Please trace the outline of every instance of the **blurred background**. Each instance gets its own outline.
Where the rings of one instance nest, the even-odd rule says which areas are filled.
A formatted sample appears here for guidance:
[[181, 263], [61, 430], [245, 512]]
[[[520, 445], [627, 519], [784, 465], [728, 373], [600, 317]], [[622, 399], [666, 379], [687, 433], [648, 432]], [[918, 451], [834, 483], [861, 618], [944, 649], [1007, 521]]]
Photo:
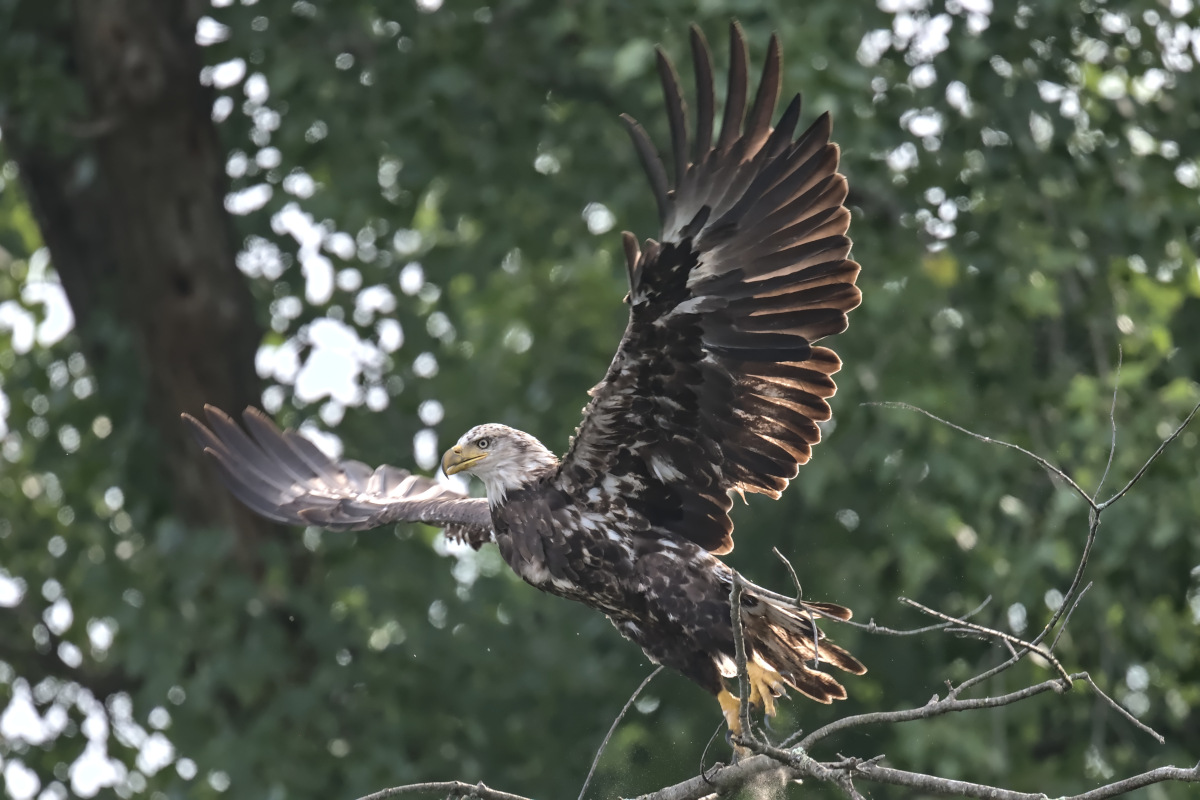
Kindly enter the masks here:
[[[957, 615], [992, 597], [977, 621], [1032, 636], [1062, 602], [1087, 532], [1086, 506], [1029, 460], [874, 401], [905, 401], [1041, 453], [1094, 491], [1108, 463], [1114, 390], [1117, 447], [1102, 497], [1120, 488], [1200, 398], [1200, 139], [1200, 16], [1190, 1], [994, 3], [990, 0], [844, 2], [459, 0], [1, 1], [0, 25], [0, 783], [9, 797], [351, 798], [400, 783], [458, 778], [537, 797], [575, 797], [603, 732], [650, 666], [599, 614], [538, 593], [509, 574], [493, 548], [461, 553], [421, 526], [339, 535], [265, 525], [238, 508], [177, 422], [179, 411], [255, 404], [339, 454], [431, 470], [440, 451], [476, 422], [504, 421], [562, 451], [624, 328], [619, 230], [657, 236], [651, 194], [616, 116], [627, 111], [667, 141], [652, 48], [661, 42], [691, 87], [688, 23], [702, 26], [725, 73], [729, 19], [745, 26], [756, 73], [772, 30], [783, 40], [786, 94], [804, 93], [804, 125], [828, 109], [843, 153], [864, 302], [834, 346], [845, 361], [824, 442], [783, 499], [735, 509], [738, 547], [729, 562], [760, 584], [791, 592], [776, 546], [796, 565], [807, 597], [852, 605], [859, 619], [902, 628], [928, 624], [898, 594]], [[1164, 764], [1191, 765], [1200, 749], [1200, 475], [1196, 429], [1185, 433], [1105, 520], [1086, 577], [1093, 581], [1058, 649], [1069, 671], [1086, 670], [1129, 711], [1167, 736], [1159, 746], [1081, 688], [988, 712], [840, 735], [815, 756], [887, 754], [894, 767], [1059, 795]], [[774, 726], [781, 734], [859, 712], [913, 707], [1006, 656], [995, 644], [938, 633], [896, 639], [830, 625], [832, 636], [871, 667], [836, 707], [787, 702]], [[617, 732], [589, 796], [634, 795], [694, 775], [721, 716], [710, 696], [667, 673], [654, 681]], [[1029, 661], [978, 688], [996, 694], [1053, 676]], [[1144, 798], [1184, 797], [1184, 786], [1143, 789]], [[873, 786], [872, 797], [913, 797], [910, 791]], [[837, 794], [811, 785], [794, 796]], [[728, 757], [719, 738], [707, 760]]]

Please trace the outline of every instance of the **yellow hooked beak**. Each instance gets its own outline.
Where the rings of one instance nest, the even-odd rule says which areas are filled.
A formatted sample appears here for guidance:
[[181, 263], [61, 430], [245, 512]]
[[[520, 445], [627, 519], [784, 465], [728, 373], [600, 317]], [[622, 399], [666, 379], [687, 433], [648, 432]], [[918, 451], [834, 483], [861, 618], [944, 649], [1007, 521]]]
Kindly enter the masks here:
[[487, 456], [487, 452], [480, 449], [469, 443], [465, 445], [457, 445], [445, 453], [442, 460], [442, 468], [447, 476], [453, 475], [469, 468]]

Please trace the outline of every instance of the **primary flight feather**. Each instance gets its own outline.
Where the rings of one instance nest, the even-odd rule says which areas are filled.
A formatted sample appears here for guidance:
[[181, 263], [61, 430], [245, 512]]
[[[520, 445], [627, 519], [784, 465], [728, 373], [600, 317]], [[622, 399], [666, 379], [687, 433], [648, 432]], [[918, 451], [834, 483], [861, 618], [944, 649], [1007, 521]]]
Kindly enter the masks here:
[[[698, 96], [695, 134], [690, 134], [680, 84], [669, 58], [657, 52], [671, 136], [672, 178], [641, 125], [622, 116], [655, 195], [661, 226], [660, 241], [623, 236], [631, 306], [628, 326], [606, 375], [596, 387], [567, 453], [560, 459], [532, 436], [500, 424], [479, 425], [463, 435], [441, 460], [446, 474], [474, 474], [486, 487], [487, 500], [465, 497], [433, 480], [387, 465], [374, 470], [357, 461], [334, 461], [294, 431], [280, 431], [255, 408], [243, 414], [244, 430], [220, 410], [206, 406], [208, 425], [184, 415], [235, 495], [257, 513], [277, 521], [354, 531], [402, 521], [435, 524], [476, 547], [493, 540], [512, 569], [535, 588], [598, 608], [653, 661], [676, 669], [717, 696], [731, 729], [738, 730], [737, 701], [724, 684], [736, 676], [730, 600], [733, 571], [715, 556], [732, 550], [731, 495], [752, 492], [778, 497], [818, 443], [841, 360], [816, 341], [846, 329], [848, 312], [859, 304], [858, 265], [849, 259], [847, 190], [826, 113], [797, 136], [801, 104], [798, 94], [771, 127], [780, 88], [780, 47], [773, 35], [759, 87], [748, 110], [747, 57], [744, 35], [735, 23], [731, 28], [731, 66], [722, 123], [714, 144], [715, 98], [710, 50], [697, 27], [690, 32]], [[816, 617], [850, 618], [850, 610], [829, 603], [786, 603], [749, 587], [742, 596], [741, 609], [752, 701], [772, 714], [775, 700], [788, 686], [822, 703], [847, 696], [822, 663], [859, 675], [866, 670], [851, 654], [826, 640], [815, 624]]]

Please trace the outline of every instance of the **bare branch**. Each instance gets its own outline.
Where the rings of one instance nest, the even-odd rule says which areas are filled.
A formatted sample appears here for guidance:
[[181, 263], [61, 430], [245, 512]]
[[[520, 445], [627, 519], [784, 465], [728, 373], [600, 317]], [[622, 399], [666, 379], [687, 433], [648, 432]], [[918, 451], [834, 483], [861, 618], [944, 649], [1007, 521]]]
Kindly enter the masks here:
[[1011, 655], [1009, 659], [991, 668], [968, 679], [950, 690], [948, 696], [954, 698], [963, 692], [978, 684], [983, 682], [1006, 670], [1018, 662], [1024, 652]]
[[796, 590], [795, 604], [806, 614], [812, 630], [813, 653], [812, 664], [814, 669], [819, 668], [820, 658], [820, 634], [812, 608], [802, 603], [803, 591], [796, 571], [791, 563], [777, 547], [772, 547], [772, 551], [783, 563], [788, 570]]
[[1119, 491], [1106, 501], [1095, 505], [1096, 510], [1102, 510], [1111, 505], [1125, 494], [1137, 483], [1150, 467], [1173, 441], [1177, 438], [1190, 423], [1200, 409], [1199, 402], [1170, 436], [1165, 439], [1132, 479]]
[[756, 755], [744, 759], [732, 765], [720, 767], [705, 775], [699, 775], [681, 782], [635, 798], [635, 800], [697, 800], [713, 795], [719, 796], [730, 793], [764, 772], [779, 768], [779, 763], [770, 757], [763, 755]]
[[[1039, 645], [1068, 610], [1073, 610], [1078, 599], [1083, 593], [1076, 594], [1082, 581], [1098, 531], [1101, 515], [1099, 510], [1091, 510], [1089, 517], [1089, 528], [1083, 552], [1070, 586], [1062, 603], [1040, 633], [1030, 641], [1032, 645]], [[1022, 658], [1025, 650], [1013, 654], [1008, 660], [965, 681], [950, 691], [950, 696], [955, 696], [980, 683], [1008, 669]]]
[[1176, 767], [1162, 767], [1076, 795], [1062, 800], [1099, 800], [1120, 795], [1152, 784], [1169, 781], [1173, 781], [1189, 783], [1200, 782], [1200, 762], [1195, 767], [1188, 769]]
[[[875, 633], [887, 635], [902, 636], [916, 635], [939, 630], [946, 630], [952, 627], [955, 623], [945, 622], [914, 629], [902, 630], [893, 629], [878, 625], [872, 619], [867, 623], [858, 623], [851, 620], [842, 622], [846, 624], [863, 630], [869, 633]], [[992, 598], [989, 594], [977, 607], [958, 619], [966, 620], [974, 616], [984, 609], [991, 602]]]
[[640, 694], [659, 673], [663, 670], [663, 666], [659, 665], [637, 687], [626, 702], [620, 712], [614, 720], [597, 751], [588, 773], [581, 788], [578, 798], [582, 800], [591, 781], [601, 757], [617, 727]]
[[[936, 697], [922, 707], [889, 712], [873, 712], [836, 720], [814, 731], [801, 740], [799, 747], [808, 750], [816, 743], [837, 732], [867, 725], [897, 723], [940, 716], [948, 713], [1003, 706], [1049, 691], [1060, 693], [1064, 691], [1063, 681], [1055, 678], [1009, 693], [992, 697], [961, 699], [950, 697], [938, 700]], [[1084, 678], [1081, 673], [1069, 676], [1074, 680]]]
[[865, 402], [864, 405], [877, 406], [888, 408], [898, 408], [917, 412], [953, 429], [986, 443], [993, 444], [1016, 450], [1034, 461], [1066, 483], [1093, 508], [1098, 506], [1092, 499], [1077, 483], [1060, 468], [1052, 464], [1045, 458], [1015, 444], [977, 433], [942, 418], [924, 409], [907, 403], [892, 401]]
[[1092, 510], [1089, 515], [1089, 526], [1084, 548], [1074, 576], [1062, 602], [1052, 615], [1043, 630], [1031, 641], [1035, 644], [1040, 644], [1067, 611], [1073, 611], [1076, 602], [1082, 595], [1080, 588], [1087, 565], [1089, 561], [1091, 552], [1094, 546], [1100, 525], [1102, 509], [1098, 507]]
[[[1073, 611], [1084, 591], [1079, 590], [1097, 536], [1101, 512], [1123, 496], [1142, 476], [1173, 440], [1178, 437], [1200, 410], [1200, 404], [1194, 407], [1189, 415], [1168, 438], [1164, 440], [1129, 483], [1107, 501], [1099, 502], [1089, 495], [1067, 474], [1044, 458], [1017, 445], [973, 432], [920, 408], [906, 403], [884, 402], [867, 404], [901, 408], [918, 412], [953, 429], [985, 442], [1014, 449], [1032, 459], [1064, 481], [1088, 502], [1091, 512], [1085, 546], [1074, 576], [1063, 602], [1040, 633], [1028, 643], [1001, 633], [998, 638], [1010, 645], [1017, 643], [1025, 649], [1014, 652], [1008, 660], [968, 680], [951, 690], [952, 697], [1014, 665], [1031, 649], [1055, 665], [1061, 675], [1066, 676], [1065, 671], [1053, 656], [1047, 657], [1065, 628], [1065, 623], [1059, 630], [1054, 642], [1048, 650], [1038, 647], [1063, 616]], [[1116, 440], [1115, 419], [1116, 389], [1110, 414], [1113, 430], [1109, 459], [1111, 465]]]
[[[1006, 633], [967, 621], [952, 617], [930, 608], [908, 598], [899, 597], [900, 602], [913, 607], [929, 615], [943, 620], [952, 625], [979, 633], [983, 635], [996, 638], [1010, 645], [1017, 645], [1034, 652], [1046, 659], [1069, 685], [1071, 678], [1058, 660], [1049, 650]], [[1013, 651], [1013, 658], [1019, 658], [1020, 654]]]
[[840, 770], [832, 766], [815, 761], [801, 748], [786, 750], [774, 746], [755, 743], [754, 749], [783, 765], [789, 766], [801, 777], [807, 775], [822, 781], [834, 783], [844, 790], [854, 800], [862, 797], [854, 787], [848, 770]]
[[747, 657], [741, 615], [741, 598], [743, 583], [740, 574], [734, 569], [730, 593], [730, 608], [732, 632], [735, 646], [735, 657], [739, 690], [739, 718], [741, 725], [741, 735], [748, 741], [753, 741], [753, 735], [751, 731], [750, 698], [750, 685], [748, 675]]
[[1113, 393], [1110, 408], [1110, 417], [1111, 433], [1110, 448], [1106, 466], [1092, 496], [1093, 503], [1095, 502], [1111, 468], [1115, 454], [1117, 435], [1117, 427], [1115, 417], [1115, 412], [1119, 389], [1120, 374], [1123, 361], [1123, 349], [1118, 343], [1118, 360], [1115, 371]]
[[[1019, 792], [998, 787], [948, 779], [881, 766], [876, 763], [881, 757], [865, 760], [851, 758], [831, 763], [813, 761], [802, 749], [783, 750], [759, 745], [766, 752], [746, 759], [733, 766], [720, 768], [705, 780], [699, 776], [639, 797], [635, 800], [693, 800], [730, 794], [765, 772], [784, 764], [793, 779], [808, 777], [834, 783], [847, 790], [852, 798], [859, 796], [846, 779], [856, 777], [878, 783], [911, 787], [933, 794], [954, 795], [989, 800], [1046, 800], [1046, 794]], [[1200, 782], [1200, 763], [1192, 768], [1162, 767], [1060, 800], [1104, 800], [1156, 783], [1171, 781], [1189, 783]]]
[[[1049, 649], [1053, 651], [1057, 646], [1059, 641], [1069, 625], [1070, 620], [1075, 610], [1080, 603], [1083, 597], [1092, 587], [1093, 583], [1089, 582], [1078, 594], [1075, 599], [1065, 617], [1062, 625], [1059, 629]], [[1062, 604], [1065, 605], [1065, 597]]]
[[[723, 716], [721, 721], [710, 736], [701, 755], [700, 764], [700, 776], [707, 779], [708, 769], [705, 764], [709, 750], [718, 736], [727, 728]], [[725, 765], [718, 761], [713, 767], [717, 769]]]
[[870, 781], [913, 788], [923, 792], [971, 797], [983, 800], [1046, 800], [1047, 796], [1041, 793], [1024, 793], [987, 785], [943, 778], [921, 773], [917, 773], [900, 770], [871, 763], [864, 763], [853, 767], [850, 771]]
[[481, 783], [471, 784], [460, 781], [441, 781], [420, 783], [388, 788], [359, 798], [359, 800], [385, 800], [385, 798], [422, 794], [440, 794], [450, 798], [479, 798], [483, 800], [531, 800], [526, 797], [492, 789]]
[[777, 547], [772, 547], [772, 551], [787, 569], [793, 582], [796, 592], [795, 603], [800, 604], [803, 597], [802, 587], [796, 571], [791, 563], [782, 553]]
[[846, 621], [810, 609], [793, 597], [789, 597], [765, 588], [751, 581], [739, 574], [743, 588], [748, 589], [761, 598], [774, 601], [802, 611], [808, 611], [818, 617], [840, 623]]
[[1087, 672], [1081, 674], [1095, 693], [1112, 708], [1133, 725], [1153, 737], [1161, 744], [1165, 744], [1165, 738], [1156, 731], [1135, 717], [1131, 713], [1098, 687], [1098, 686]]
[[[865, 779], [880, 783], [907, 786], [931, 793], [956, 795], [984, 800], [1044, 800], [1047, 796], [1041, 793], [1033, 794], [1013, 791], [997, 787], [952, 780], [880, 766], [869, 761], [848, 768]], [[1064, 798], [1060, 800], [1100, 800], [1126, 793], [1151, 784], [1168, 781], [1189, 782], [1200, 782], [1200, 765], [1191, 769], [1172, 767], [1162, 767], [1079, 794]]]

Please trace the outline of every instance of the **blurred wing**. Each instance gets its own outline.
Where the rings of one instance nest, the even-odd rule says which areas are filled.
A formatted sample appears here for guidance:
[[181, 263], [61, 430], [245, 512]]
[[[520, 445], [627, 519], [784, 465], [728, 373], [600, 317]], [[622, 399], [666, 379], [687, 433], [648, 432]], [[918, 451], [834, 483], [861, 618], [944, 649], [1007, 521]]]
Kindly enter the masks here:
[[796, 138], [801, 99], [796, 95], [773, 129], [770, 124], [779, 92], [781, 63], [778, 41], [772, 37], [760, 87], [747, 116], [747, 56], [743, 34], [736, 24], [731, 27], [731, 70], [720, 138], [713, 145], [714, 103], [711, 56], [701, 33], [693, 26], [692, 45], [698, 92], [697, 136], [691, 143], [675, 69], [660, 50], [658, 60], [672, 138], [675, 185], [670, 187], [666, 170], [643, 128], [628, 117], [624, 118], [657, 199], [663, 242], [649, 240], [642, 249], [631, 234], [624, 234], [631, 308], [627, 331], [604, 380], [595, 389], [557, 480], [575, 497], [615, 495], [654, 525], [721, 554], [731, 549], [730, 492], [760, 492], [777, 498], [821, 437], [816, 423], [831, 417], [827, 400], [836, 390], [831, 375], [841, 367], [835, 352], [812, 343], [846, 329], [848, 312], [859, 304], [858, 265], [847, 259], [849, 212], [843, 205], [847, 193], [826, 113]]
[[208, 426], [188, 414], [182, 415], [199, 443], [215, 462], [231, 492], [254, 512], [275, 521], [295, 525], [311, 525], [336, 530], [363, 530], [395, 522], [420, 522], [446, 528], [449, 535], [466, 540], [476, 546], [492, 539], [492, 523], [486, 500], [468, 497], [431, 479], [386, 464], [374, 470], [355, 460], [334, 461], [305, 438], [292, 430], [280, 431], [263, 412], [247, 407], [242, 418], [249, 435], [229, 416], [215, 407], [205, 406]]

